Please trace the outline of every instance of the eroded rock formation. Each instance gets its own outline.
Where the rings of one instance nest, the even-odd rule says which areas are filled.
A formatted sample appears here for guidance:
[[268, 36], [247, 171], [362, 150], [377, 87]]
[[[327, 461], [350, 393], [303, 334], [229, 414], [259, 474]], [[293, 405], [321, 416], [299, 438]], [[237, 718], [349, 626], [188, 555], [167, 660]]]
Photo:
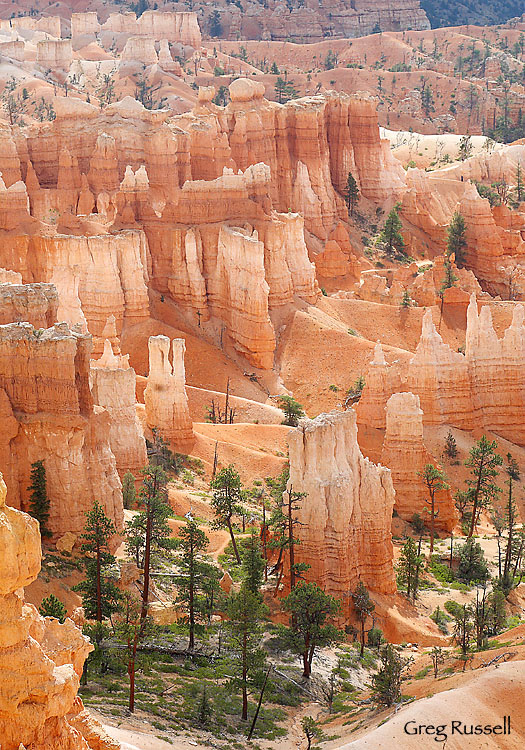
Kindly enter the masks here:
[[307, 580], [314, 580], [327, 592], [341, 599], [344, 607], [348, 607], [348, 591], [354, 590], [359, 579], [371, 590], [380, 593], [393, 593], [396, 589], [393, 567], [393, 551], [390, 528], [394, 498], [394, 492], [390, 470], [372, 463], [362, 455], [357, 442], [356, 414], [353, 410], [319, 415], [316, 419], [301, 421], [298, 427], [289, 433], [290, 478], [289, 485], [294, 491], [307, 493], [301, 503], [296, 517], [302, 524], [296, 527], [300, 543], [295, 549], [296, 561], [308, 563], [311, 567], [306, 573]]
[[2, 750], [49, 750], [53, 748], [66, 748], [70, 750], [118, 750], [119, 745], [108, 737], [101, 727], [84, 709], [77, 693], [84, 662], [92, 647], [88, 640], [69, 618], [62, 625], [55, 618], [42, 618], [34, 606], [24, 602], [23, 587], [35, 580], [40, 570], [41, 550], [40, 534], [37, 521], [24, 513], [6, 506], [6, 486], [0, 474], [0, 734]]
[[103, 356], [99, 359], [91, 362], [90, 379], [94, 402], [105, 409], [109, 414], [111, 422], [109, 434], [111, 449], [115, 457], [117, 469], [121, 479], [128, 470], [138, 479], [140, 470], [147, 464], [146, 446], [141, 425], [136, 413], [136, 374], [129, 364], [129, 356], [114, 355], [110, 340], [106, 338]]
[[157, 428], [163, 438], [181, 451], [191, 446], [194, 438], [185, 386], [185, 376], [184, 361], [185, 343], [183, 339], [174, 339], [171, 343], [171, 361], [170, 357], [170, 339], [165, 336], [151, 336], [149, 340], [149, 371], [148, 380], [144, 393], [147, 425], [151, 428]]
[[414, 355], [406, 362], [389, 365], [385, 362], [380, 343], [376, 348], [376, 354], [370, 365], [364, 390], [357, 409], [359, 424], [382, 429], [386, 427], [386, 403], [393, 393], [409, 391], [419, 397], [424, 425], [452, 425], [465, 430], [480, 428], [489, 430], [521, 445], [525, 444], [525, 383], [524, 378], [525, 346], [524, 309], [521, 304], [515, 305], [512, 323], [500, 340], [494, 331], [489, 305], [484, 305], [478, 314], [478, 304], [473, 293], [468, 308], [465, 354], [453, 351], [443, 341], [433, 323], [431, 310], [426, 311], [423, 321], [421, 337]]
[[[410, 521], [416, 512], [428, 526], [429, 520], [430, 502], [427, 489], [420, 475], [426, 463], [435, 465], [435, 461], [424, 445], [423, 434], [423, 414], [419, 404], [419, 397], [409, 392], [393, 394], [386, 403], [386, 429], [381, 458], [381, 463], [391, 468], [393, 485], [395, 490], [395, 508], [401, 518]], [[450, 490], [436, 492], [435, 501], [435, 511], [438, 515], [435, 521], [435, 529], [449, 531], [453, 528], [456, 518], [454, 504]]]
[[9, 489], [10, 502], [17, 508], [24, 508], [28, 497], [31, 463], [42, 459], [45, 467], [50, 508], [49, 527], [55, 538], [68, 531], [78, 534], [84, 527], [85, 513], [97, 499], [118, 528], [122, 528], [123, 516], [121, 486], [110, 441], [110, 414], [94, 404], [89, 384], [89, 363], [91, 352], [91, 337], [62, 323], [47, 329], [36, 329], [28, 323], [0, 325], [0, 409], [2, 416], [0, 431], [0, 467]]

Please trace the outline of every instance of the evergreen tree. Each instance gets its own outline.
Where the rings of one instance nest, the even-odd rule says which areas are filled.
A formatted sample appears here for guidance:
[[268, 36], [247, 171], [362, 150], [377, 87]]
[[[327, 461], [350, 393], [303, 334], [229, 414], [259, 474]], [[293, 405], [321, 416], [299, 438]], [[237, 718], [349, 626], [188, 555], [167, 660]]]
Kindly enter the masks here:
[[220, 13], [216, 8], [211, 14], [209, 20], [210, 36], [214, 38], [220, 37], [223, 32]]
[[446, 436], [444, 452], [448, 459], [455, 459], [458, 454], [457, 444], [455, 439], [450, 429]]
[[135, 481], [134, 477], [132, 473], [128, 471], [124, 475], [122, 481], [122, 486], [123, 504], [125, 509], [129, 509], [133, 508], [136, 500]]
[[242, 692], [242, 720], [246, 721], [248, 717], [248, 688], [256, 682], [264, 667], [264, 652], [260, 647], [262, 633], [261, 621], [268, 613], [268, 609], [264, 603], [261, 595], [250, 590], [247, 585], [241, 585], [240, 591], [230, 597], [226, 610], [228, 618], [227, 626], [231, 644], [238, 653], [240, 658], [236, 660], [235, 667], [237, 673], [233, 680], [233, 684], [239, 685]]
[[401, 553], [397, 567], [398, 577], [398, 582], [402, 585], [406, 586], [407, 597], [415, 599], [418, 591], [419, 577], [419, 572], [423, 562], [423, 558], [418, 552], [414, 539], [409, 537], [403, 547]]
[[198, 722], [201, 726], [207, 726], [209, 722], [210, 718], [212, 714], [212, 710], [209, 699], [207, 693], [206, 685], [204, 685], [201, 698], [199, 704], [196, 717]]
[[464, 465], [471, 469], [472, 479], [467, 480], [468, 489], [473, 507], [471, 523], [468, 536], [472, 537], [481, 509], [488, 506], [501, 490], [493, 481], [498, 475], [497, 467], [503, 463], [501, 456], [496, 453], [497, 441], [489, 441], [484, 434], [470, 450], [469, 458]]
[[[284, 571], [283, 558], [286, 551], [288, 552], [290, 589], [294, 588], [298, 579], [310, 567], [307, 563], [295, 563], [295, 546], [301, 542], [295, 535], [295, 527], [300, 523], [296, 517], [299, 508], [299, 504], [306, 494], [294, 492], [292, 487], [285, 484], [282, 492], [277, 496], [270, 521], [270, 525], [273, 531], [272, 548], [280, 550], [275, 568], [280, 570], [276, 588], [277, 592]], [[288, 471], [285, 476], [288, 477]]]
[[462, 654], [465, 656], [468, 652], [470, 648], [472, 636], [474, 632], [473, 611], [471, 605], [458, 605], [454, 613], [454, 623], [453, 638], [457, 645], [460, 646]]
[[444, 263], [445, 275], [443, 279], [441, 289], [440, 287], [439, 294], [442, 299], [445, 290], [454, 286], [458, 278], [454, 273], [453, 269], [452, 264], [449, 258], [445, 258]]
[[52, 537], [47, 525], [49, 518], [50, 501], [47, 495], [46, 473], [43, 461], [39, 460], [31, 464], [31, 483], [27, 489], [30, 494], [29, 504], [30, 502], [29, 514], [39, 521], [40, 527], [41, 538]]
[[284, 103], [291, 99], [298, 97], [298, 93], [291, 81], [283, 79], [280, 75], [275, 82], [275, 92], [277, 99], [278, 103]]
[[399, 215], [399, 210], [400, 204], [396, 204], [389, 213], [379, 239], [383, 244], [388, 255], [393, 255], [395, 251], [399, 253], [404, 253], [405, 243], [401, 233], [402, 225]]
[[439, 514], [439, 510], [435, 507], [435, 497], [437, 492], [449, 489], [444, 472], [440, 469], [431, 464], [426, 464], [421, 472], [418, 473], [426, 487], [429, 497], [430, 505], [430, 509], [424, 509], [430, 514], [430, 554], [433, 554], [435, 533], [435, 520]]
[[362, 658], [364, 654], [365, 642], [365, 627], [367, 619], [371, 616], [375, 609], [375, 606], [371, 600], [368, 592], [362, 581], [359, 581], [356, 590], [351, 594], [355, 611], [360, 624], [360, 657]]
[[42, 600], [39, 610], [40, 615], [44, 617], [52, 617], [58, 619], [60, 623], [64, 622], [67, 615], [67, 610], [65, 606], [54, 594], [51, 594]]
[[258, 537], [253, 529], [250, 536], [243, 546], [242, 555], [242, 564], [243, 584], [253, 593], [258, 593], [262, 585], [265, 562], [262, 556], [260, 542]]
[[85, 554], [84, 565], [85, 579], [72, 588], [81, 594], [84, 610], [87, 618], [97, 620], [100, 624], [103, 620], [110, 617], [119, 609], [120, 591], [112, 579], [110, 568], [116, 564], [116, 557], [110, 552], [109, 544], [112, 537], [117, 533], [113, 523], [105, 514], [101, 505], [96, 500], [91, 510], [86, 513], [86, 522], [81, 537], [84, 541], [81, 546], [81, 551]]
[[135, 707], [135, 682], [138, 646], [147, 636], [153, 634], [155, 629], [150, 617], [142, 617], [143, 608], [142, 601], [128, 592], [123, 595], [123, 605], [114, 618], [114, 632], [117, 639], [123, 641], [126, 649], [127, 661], [127, 669], [129, 681], [129, 693], [128, 710], [133, 714]]
[[275, 75], [279, 75], [280, 72], [278, 67], [275, 61], [274, 61], [271, 66], [270, 71], [271, 74]]
[[305, 716], [301, 721], [301, 726], [307, 740], [307, 750], [310, 750], [312, 745], [312, 741], [317, 738], [321, 735], [321, 731], [317, 721], [310, 716]]
[[381, 650], [381, 666], [377, 673], [372, 677], [372, 696], [375, 702], [380, 705], [389, 707], [401, 699], [401, 685], [402, 673], [408, 662], [402, 658], [394, 646], [388, 644]]
[[470, 583], [474, 581], [486, 581], [489, 576], [487, 565], [485, 559], [483, 550], [480, 544], [475, 541], [472, 537], [469, 537], [459, 550], [459, 562], [457, 574], [457, 579], [465, 583]]
[[298, 420], [304, 417], [305, 413], [301, 404], [299, 404], [292, 396], [284, 395], [277, 398], [278, 407], [286, 414], [282, 424], [294, 427], [298, 426]]
[[182, 553], [179, 563], [179, 575], [176, 580], [177, 588], [177, 601], [185, 606], [188, 614], [188, 621], [189, 637], [188, 650], [193, 652], [195, 644], [195, 628], [197, 619], [204, 613], [205, 606], [204, 589], [204, 580], [207, 570], [202, 564], [201, 556], [208, 547], [209, 541], [205, 533], [200, 529], [194, 520], [188, 519], [185, 526], [179, 531], [180, 545]]
[[466, 234], [466, 224], [463, 215], [456, 211], [453, 215], [450, 224], [447, 229], [447, 247], [446, 252], [448, 256], [454, 255], [456, 263], [459, 267], [463, 265], [464, 259], [464, 250], [467, 245]]
[[441, 647], [434, 646], [430, 654], [433, 670], [434, 675], [434, 679], [437, 679], [439, 670], [439, 665], [443, 663], [445, 659], [445, 655]]
[[515, 187], [517, 201], [520, 202], [525, 199], [525, 190], [523, 180], [522, 169], [521, 162], [518, 162], [516, 169], [516, 189]]
[[234, 466], [232, 464], [222, 469], [211, 482], [212, 492], [213, 490], [212, 507], [216, 517], [215, 524], [216, 528], [227, 528], [229, 532], [235, 557], [238, 564], [241, 564], [241, 559], [233, 530], [233, 516], [243, 514], [243, 509], [241, 504], [242, 496], [242, 487], [240, 477]]
[[296, 653], [302, 657], [303, 667], [303, 677], [309, 678], [311, 674], [311, 665], [316, 649], [329, 645], [340, 640], [341, 633], [329, 620], [339, 612], [340, 608], [339, 601], [327, 594], [315, 583], [302, 583], [291, 590], [287, 597], [283, 598], [282, 605], [284, 610], [290, 612], [290, 627], [283, 632], [288, 645]]
[[133, 520], [127, 524], [126, 533], [128, 552], [133, 554], [139, 568], [143, 569], [143, 585], [141, 619], [145, 621], [149, 600], [151, 568], [159, 554], [166, 554], [169, 547], [169, 538], [172, 532], [166, 520], [174, 514], [167, 502], [166, 490], [167, 476], [161, 466], [149, 465], [142, 470], [143, 479], [138, 502], [141, 511], [135, 515]]
[[348, 173], [347, 181], [344, 192], [345, 202], [347, 206], [349, 213], [353, 215], [355, 207], [359, 199], [359, 189], [356, 180], [350, 171]]
[[508, 452], [507, 461], [506, 472], [508, 476], [506, 483], [508, 487], [508, 493], [505, 508], [505, 522], [507, 527], [508, 533], [503, 571], [502, 584], [502, 588], [508, 593], [511, 589], [513, 585], [513, 576], [511, 576], [512, 547], [514, 538], [514, 531], [517, 519], [517, 511], [512, 492], [514, 482], [518, 482], [521, 480], [519, 467], [515, 459]]

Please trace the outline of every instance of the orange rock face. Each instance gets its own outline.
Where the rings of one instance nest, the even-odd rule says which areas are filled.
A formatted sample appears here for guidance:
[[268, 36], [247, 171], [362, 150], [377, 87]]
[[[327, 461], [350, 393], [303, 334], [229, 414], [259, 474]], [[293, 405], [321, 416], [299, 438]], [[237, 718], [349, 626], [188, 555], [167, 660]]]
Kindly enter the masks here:
[[[62, 625], [55, 618], [42, 618], [33, 605], [24, 604], [23, 587], [35, 580], [40, 569], [41, 545], [37, 521], [24, 513], [6, 506], [6, 486], [0, 474], [0, 734], [3, 750], [45, 750], [62, 747], [72, 750], [118, 750], [119, 744], [109, 740], [99, 725], [84, 711], [81, 701], [76, 697], [84, 661], [93, 647], [69, 618]], [[75, 720], [70, 720], [70, 714], [74, 714]]]
[[138, 479], [140, 470], [147, 464], [146, 446], [141, 425], [136, 415], [136, 376], [128, 361], [128, 356], [117, 356], [113, 353], [110, 340], [106, 339], [104, 352], [101, 358], [91, 362], [90, 380], [94, 402], [105, 409], [110, 417], [110, 446], [115, 457], [117, 469], [121, 478], [129, 471]]
[[155, 336], [149, 338], [149, 371], [148, 380], [144, 393], [144, 401], [146, 409], [146, 419], [149, 427], [158, 429], [162, 437], [168, 442], [182, 450], [192, 444], [194, 438], [187, 397], [185, 389], [185, 376], [184, 361], [185, 343], [183, 339], [174, 339], [171, 343], [171, 362], [170, 358], [170, 339], [165, 336]]
[[[389, 399], [386, 406], [386, 429], [381, 458], [381, 463], [391, 468], [393, 485], [395, 490], [395, 508], [401, 518], [409, 521], [416, 512], [428, 524], [429, 517], [425, 509], [431, 509], [427, 490], [419, 474], [426, 464], [435, 464], [434, 459], [425, 447], [423, 439], [423, 413], [419, 405], [419, 398], [411, 393], [395, 393]], [[456, 520], [455, 508], [451, 492], [447, 490], [436, 493], [435, 508], [438, 514], [435, 523], [436, 529], [447, 531], [452, 529]]]
[[123, 518], [121, 486], [110, 441], [110, 416], [105, 410], [93, 405], [93, 398], [89, 384], [90, 337], [68, 328], [66, 324], [55, 324], [52, 328], [36, 330], [28, 323], [4, 325], [0, 329], [0, 408], [4, 417], [0, 431], [1, 452], [0, 469], [4, 474], [9, 490], [10, 502], [16, 507], [26, 507], [32, 462], [44, 460], [50, 504], [49, 527], [55, 538], [68, 531], [78, 534], [83, 528], [85, 520], [84, 514], [96, 499], [103, 504], [106, 513], [121, 529]]
[[327, 592], [341, 599], [344, 607], [348, 607], [348, 591], [354, 590], [359, 579], [371, 590], [380, 593], [393, 593], [396, 589], [393, 567], [393, 551], [390, 526], [394, 501], [394, 492], [390, 470], [373, 464], [361, 454], [357, 441], [356, 415], [353, 410], [319, 415], [315, 420], [303, 420], [298, 427], [289, 433], [290, 478], [289, 485], [294, 491], [307, 493], [297, 513], [299, 544], [295, 549], [296, 561], [307, 563], [312, 567], [306, 572], [306, 579], [315, 581]]
[[465, 355], [451, 350], [434, 328], [430, 310], [424, 315], [421, 337], [415, 353], [407, 363], [386, 365], [380, 344], [376, 347], [376, 354], [370, 365], [363, 394], [357, 408], [359, 424], [382, 429], [386, 427], [385, 405], [393, 393], [409, 391], [419, 397], [424, 425], [452, 425], [464, 430], [487, 429], [520, 445], [525, 444], [525, 408], [522, 397], [523, 387], [523, 364], [525, 360], [525, 346], [524, 309], [521, 304], [515, 305], [512, 323], [499, 340], [494, 330], [489, 306], [483, 306], [478, 314], [478, 305], [473, 293], [468, 309]]

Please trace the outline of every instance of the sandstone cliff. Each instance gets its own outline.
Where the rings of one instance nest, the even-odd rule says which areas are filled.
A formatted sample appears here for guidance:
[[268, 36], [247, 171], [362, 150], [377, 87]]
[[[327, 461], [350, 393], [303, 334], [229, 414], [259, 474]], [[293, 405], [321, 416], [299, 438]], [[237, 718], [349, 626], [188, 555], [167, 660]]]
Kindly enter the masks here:
[[185, 343], [183, 339], [174, 339], [171, 343], [171, 361], [170, 357], [170, 339], [165, 336], [154, 336], [149, 338], [149, 373], [144, 395], [147, 425], [151, 428], [157, 428], [161, 436], [174, 447], [182, 451], [191, 447], [194, 438], [185, 386], [185, 376], [184, 361]]
[[111, 421], [109, 437], [111, 449], [115, 457], [116, 465], [121, 479], [128, 470], [138, 479], [140, 471], [147, 463], [146, 446], [141, 425], [136, 412], [136, 372], [129, 366], [128, 356], [118, 356], [113, 353], [110, 340], [106, 338], [104, 352], [99, 360], [91, 360], [90, 379], [94, 402], [108, 412]]
[[525, 360], [525, 345], [524, 310], [521, 304], [516, 305], [511, 325], [500, 340], [493, 329], [490, 306], [484, 305], [478, 314], [478, 304], [473, 293], [468, 308], [465, 354], [452, 351], [437, 332], [433, 323], [431, 310], [426, 311], [423, 321], [421, 337], [415, 353], [406, 364], [387, 365], [379, 343], [367, 375], [365, 388], [357, 408], [359, 424], [382, 429], [386, 427], [385, 405], [392, 394], [408, 390], [419, 397], [424, 425], [452, 425], [465, 430], [486, 429], [521, 445], [525, 444], [525, 417], [523, 367]]
[[69, 618], [62, 625], [55, 618], [41, 618], [34, 606], [24, 603], [23, 587], [35, 580], [40, 569], [41, 547], [38, 523], [29, 516], [6, 505], [6, 486], [0, 474], [0, 734], [2, 750], [49, 750], [53, 748], [66, 748], [70, 750], [118, 750], [119, 745], [108, 738], [102, 728], [89, 716], [76, 696], [84, 662], [93, 647]]
[[[386, 405], [386, 429], [380, 463], [391, 468], [393, 485], [395, 490], [395, 508], [399, 516], [405, 520], [410, 520], [417, 512], [428, 527], [429, 517], [426, 511], [431, 509], [427, 490], [419, 474], [427, 463], [435, 465], [435, 461], [424, 445], [423, 436], [423, 413], [419, 405], [419, 397], [411, 393], [395, 393], [389, 399]], [[451, 531], [456, 521], [455, 507], [450, 490], [443, 490], [435, 494], [435, 510], [438, 514], [435, 520], [435, 528], [444, 531]]]
[[356, 414], [353, 410], [319, 415], [315, 420], [303, 420], [298, 427], [289, 433], [290, 476], [288, 487], [297, 492], [306, 492], [296, 516], [301, 524], [296, 528], [300, 543], [295, 549], [296, 562], [308, 563], [311, 567], [306, 573], [306, 579], [315, 581], [327, 592], [342, 599], [344, 608], [348, 606], [348, 592], [354, 590], [359, 579], [372, 591], [380, 593], [393, 593], [396, 589], [393, 567], [393, 551], [390, 528], [394, 501], [394, 492], [390, 470], [372, 463], [362, 455], [357, 442]]
[[27, 501], [31, 462], [44, 460], [50, 506], [49, 527], [55, 537], [69, 531], [77, 534], [84, 528], [85, 514], [96, 498], [119, 529], [123, 520], [121, 487], [110, 442], [110, 414], [94, 404], [89, 384], [90, 337], [62, 323], [47, 329], [36, 330], [28, 323], [0, 325], [0, 409], [3, 417], [0, 432], [0, 467], [9, 489], [10, 503], [22, 509]]

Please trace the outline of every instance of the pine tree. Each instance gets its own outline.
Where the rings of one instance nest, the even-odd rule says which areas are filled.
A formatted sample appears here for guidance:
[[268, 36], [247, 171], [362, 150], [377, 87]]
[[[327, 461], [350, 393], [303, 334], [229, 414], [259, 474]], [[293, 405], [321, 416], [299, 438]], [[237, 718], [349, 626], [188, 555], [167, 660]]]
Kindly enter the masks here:
[[[299, 522], [296, 516], [299, 508], [299, 503], [306, 497], [306, 493], [294, 492], [292, 487], [285, 484], [281, 492], [275, 496], [275, 503], [270, 522], [273, 534], [271, 546], [279, 551], [278, 560], [274, 568], [280, 570], [275, 593], [277, 593], [284, 570], [283, 557], [288, 551], [289, 567], [289, 580], [291, 590], [295, 587], [297, 580], [310, 567], [307, 563], [295, 563], [295, 548], [300, 542], [295, 533], [295, 529]], [[286, 477], [290, 476], [286, 470]], [[284, 473], [280, 476], [284, 478]]]
[[440, 287], [439, 293], [440, 297], [443, 297], [443, 294], [446, 289], [455, 286], [455, 283], [458, 279], [453, 270], [452, 264], [449, 258], [445, 258], [444, 263], [445, 275], [443, 279], [441, 289]]
[[398, 582], [403, 585], [406, 585], [406, 589], [407, 597], [415, 599], [417, 595], [419, 580], [419, 571], [422, 565], [423, 561], [413, 538], [409, 537], [403, 547], [401, 553], [397, 567], [398, 577]]
[[103, 619], [108, 618], [118, 610], [120, 596], [120, 592], [111, 577], [110, 568], [116, 564], [116, 558], [110, 551], [109, 544], [112, 537], [117, 533], [113, 523], [105, 514], [101, 505], [96, 500], [91, 510], [86, 513], [86, 522], [81, 537], [84, 541], [81, 546], [81, 551], [85, 554], [84, 561], [84, 571], [87, 578], [72, 588], [81, 594], [84, 610], [87, 618], [96, 620], [100, 623]]
[[357, 182], [351, 172], [348, 172], [347, 182], [345, 188], [344, 195], [346, 204], [349, 212], [353, 215], [355, 207], [359, 199], [359, 190]]
[[122, 481], [122, 486], [123, 504], [125, 509], [129, 509], [133, 508], [136, 500], [135, 481], [134, 477], [132, 473], [128, 471], [124, 475]]
[[210, 36], [216, 38], [222, 35], [223, 30], [221, 20], [220, 12], [216, 9], [211, 13], [209, 20]]
[[31, 464], [31, 483], [27, 489], [30, 494], [30, 502], [29, 514], [39, 521], [40, 527], [40, 531], [42, 538], [47, 538], [51, 537], [51, 533], [48, 528], [47, 525], [49, 519], [50, 501], [47, 495], [46, 473], [43, 461], [39, 460]]
[[516, 169], [516, 197], [518, 202], [524, 201], [525, 194], [525, 190], [523, 180], [521, 162], [518, 162]]
[[44, 617], [52, 617], [58, 619], [60, 623], [64, 622], [67, 615], [67, 610], [65, 606], [54, 594], [51, 594], [42, 600], [39, 610], [40, 615]]
[[459, 645], [464, 656], [467, 654], [470, 648], [472, 635], [474, 631], [473, 616], [473, 611], [471, 605], [458, 605], [458, 606], [454, 614], [454, 623], [453, 638], [457, 645]]
[[463, 215], [456, 211], [453, 215], [450, 224], [447, 229], [447, 248], [446, 252], [448, 256], [454, 255], [456, 263], [459, 267], [463, 265], [464, 259], [464, 250], [467, 245], [466, 234], [466, 224]]
[[375, 606], [371, 600], [368, 592], [362, 581], [359, 581], [356, 590], [351, 595], [353, 601], [353, 605], [357, 615], [360, 625], [360, 641], [361, 645], [360, 650], [360, 657], [362, 658], [364, 654], [365, 642], [365, 627], [367, 619], [371, 616], [375, 609]]
[[435, 497], [437, 492], [449, 489], [444, 472], [440, 469], [431, 464], [426, 464], [421, 472], [418, 473], [426, 487], [429, 496], [430, 504], [430, 509], [424, 509], [430, 514], [430, 554], [433, 554], [435, 533], [435, 520], [440, 512], [435, 506]]
[[173, 515], [172, 511], [166, 500], [166, 493], [167, 475], [160, 466], [149, 465], [142, 470], [143, 479], [138, 502], [141, 511], [126, 525], [126, 540], [128, 553], [132, 553], [139, 568], [143, 569], [143, 585], [141, 619], [146, 619], [149, 597], [151, 568], [157, 556], [161, 554], [167, 554], [171, 532], [167, 519]]
[[177, 601], [187, 607], [189, 636], [188, 650], [193, 652], [195, 644], [195, 628], [197, 619], [204, 613], [205, 606], [204, 589], [204, 580], [207, 570], [202, 564], [202, 555], [208, 547], [209, 541], [205, 533], [200, 529], [194, 520], [188, 519], [185, 526], [179, 531], [180, 545], [182, 553], [179, 563], [179, 575], [176, 580], [178, 593]]
[[309, 678], [311, 674], [311, 665], [316, 649], [329, 645], [340, 640], [341, 633], [329, 620], [339, 613], [340, 607], [340, 602], [326, 593], [315, 583], [302, 583], [291, 590], [287, 597], [283, 598], [282, 605], [284, 610], [290, 612], [290, 627], [283, 632], [286, 641], [290, 648], [302, 658], [303, 666], [303, 677]]
[[405, 289], [403, 293], [402, 302], [401, 301], [401, 306], [405, 308], [411, 307], [412, 303], [412, 300], [409, 293], [408, 289]]
[[402, 253], [404, 252], [405, 244], [403, 237], [401, 233], [402, 225], [399, 215], [399, 210], [400, 204], [396, 204], [389, 213], [379, 239], [385, 247], [387, 254], [393, 255], [395, 251]]
[[124, 641], [127, 657], [127, 669], [129, 681], [129, 695], [128, 710], [133, 714], [135, 707], [135, 680], [137, 661], [138, 646], [146, 637], [154, 632], [154, 625], [149, 617], [143, 618], [142, 613], [143, 608], [141, 600], [126, 591], [123, 595], [123, 604], [114, 618], [114, 631], [117, 638]]
[[445, 655], [441, 647], [435, 645], [430, 653], [434, 676], [434, 679], [437, 679], [439, 670], [439, 665], [443, 663], [445, 659]]
[[271, 66], [270, 71], [271, 74], [275, 75], [279, 75], [280, 72], [278, 67], [275, 61], [274, 61]]
[[206, 685], [204, 685], [202, 693], [197, 712], [197, 719], [198, 723], [202, 726], [206, 726], [209, 722], [212, 713], [212, 709], [210, 703], [207, 693]]
[[216, 516], [215, 525], [216, 528], [227, 528], [229, 532], [234, 554], [238, 564], [241, 564], [241, 559], [233, 530], [233, 516], [243, 514], [243, 509], [241, 504], [242, 498], [242, 486], [240, 477], [234, 466], [232, 464], [222, 469], [211, 482], [212, 492], [213, 490], [212, 507]]
[[499, 475], [496, 467], [502, 465], [502, 458], [496, 453], [497, 441], [489, 441], [484, 434], [481, 439], [471, 448], [469, 458], [464, 465], [471, 469], [472, 479], [467, 480], [468, 490], [473, 504], [471, 524], [468, 536], [472, 536], [478, 519], [478, 515], [482, 508], [487, 506], [501, 491], [493, 480]]
[[230, 597], [226, 610], [228, 617], [227, 626], [231, 644], [241, 657], [235, 663], [236, 675], [233, 682], [241, 687], [242, 695], [242, 720], [246, 721], [248, 717], [248, 692], [250, 685], [255, 683], [264, 666], [264, 652], [260, 647], [260, 643], [262, 634], [261, 621], [268, 613], [268, 609], [264, 603], [260, 594], [252, 592], [246, 585], [241, 585], [240, 591]]
[[299, 404], [292, 396], [286, 395], [277, 397], [277, 402], [280, 409], [284, 412], [285, 418], [282, 424], [294, 427], [298, 426], [298, 420], [304, 417], [305, 413], [301, 404]]
[[508, 592], [512, 587], [514, 577], [510, 575], [511, 571], [512, 549], [514, 535], [514, 531], [517, 519], [517, 511], [515, 502], [513, 498], [513, 483], [521, 480], [519, 467], [515, 459], [508, 452], [507, 461], [506, 472], [508, 476], [506, 483], [508, 487], [508, 493], [505, 508], [505, 521], [508, 531], [507, 541], [503, 571], [502, 584], [504, 590]]
[[388, 643], [381, 651], [381, 666], [379, 670], [372, 678], [372, 697], [377, 704], [389, 707], [401, 699], [401, 683], [402, 673], [408, 662], [402, 658], [395, 648], [395, 647]]
[[307, 750], [310, 750], [312, 745], [312, 741], [321, 735], [321, 730], [316, 720], [315, 720], [310, 716], [305, 716], [301, 721], [301, 726], [307, 740]]
[[455, 439], [450, 429], [446, 436], [444, 452], [448, 459], [455, 459], [458, 454], [457, 444]]
[[489, 574], [483, 550], [480, 544], [470, 536], [466, 541], [459, 549], [459, 563], [457, 573], [457, 579], [464, 583], [479, 582], [484, 582], [489, 578]]
[[253, 529], [250, 536], [243, 546], [242, 555], [242, 572], [244, 585], [253, 593], [259, 592], [262, 585], [265, 562], [261, 554], [260, 540]]

